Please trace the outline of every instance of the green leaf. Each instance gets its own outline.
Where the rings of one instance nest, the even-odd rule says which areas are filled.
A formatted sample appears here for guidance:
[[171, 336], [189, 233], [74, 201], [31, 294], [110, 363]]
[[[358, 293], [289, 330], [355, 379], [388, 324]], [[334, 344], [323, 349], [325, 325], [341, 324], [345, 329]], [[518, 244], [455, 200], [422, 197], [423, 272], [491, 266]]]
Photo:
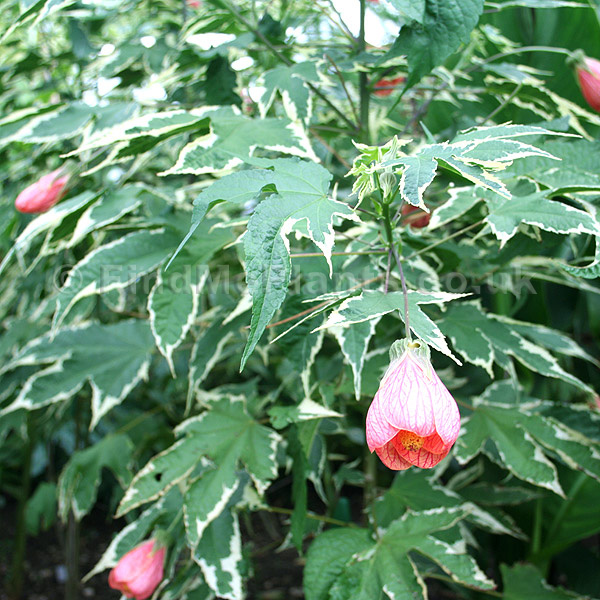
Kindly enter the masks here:
[[124, 187], [106, 192], [94, 202], [82, 213], [72, 234], [65, 247], [73, 247], [82, 240], [90, 233], [106, 226], [119, 220], [125, 215], [131, 213], [141, 205], [143, 200], [142, 196], [146, 191], [142, 185], [126, 185]]
[[123, 487], [127, 485], [131, 477], [128, 465], [131, 460], [133, 449], [133, 443], [125, 434], [114, 434], [106, 437], [92, 446], [83, 450], [75, 451], [64, 468], [59, 479], [58, 489], [59, 514], [64, 523], [71, 509], [76, 520], [80, 521], [94, 507], [103, 468], [109, 468]]
[[190, 485], [184, 497], [184, 515], [187, 537], [191, 548], [195, 549], [207, 528], [223, 511], [239, 485], [239, 481], [236, 471], [238, 457], [234, 453], [228, 455], [212, 469], [208, 469], [204, 474]]
[[536, 558], [547, 560], [579, 541], [595, 535], [600, 531], [600, 506], [597, 500], [600, 490], [600, 483], [584, 474], [574, 471], [561, 470], [561, 481], [566, 492], [566, 498], [548, 497], [544, 499], [542, 528], [543, 542]]
[[102, 246], [91, 252], [73, 267], [59, 292], [53, 322], [53, 328], [57, 328], [77, 301], [88, 296], [124, 287], [155, 269], [166, 260], [176, 243], [173, 235], [162, 230], [145, 230], [132, 233]]
[[32, 120], [25, 129], [21, 130], [18, 135], [13, 138], [24, 142], [37, 143], [55, 142], [64, 139], [69, 139], [81, 133], [95, 115], [96, 110], [83, 102], [73, 102], [62, 107], [57, 111], [41, 115]]
[[560, 262], [556, 263], [565, 271], [574, 276], [589, 279], [595, 279], [600, 277], [600, 236], [595, 236], [596, 250], [594, 260], [589, 264], [583, 267], [577, 267]]
[[494, 350], [491, 342], [473, 322], [482, 320], [478, 304], [465, 302], [448, 311], [438, 323], [442, 331], [451, 341], [453, 346], [465, 361], [485, 369], [492, 378], [493, 376], [492, 365], [494, 361]]
[[167, 266], [168, 269], [171, 263], [195, 232], [211, 208], [223, 202], [231, 202], [237, 205], [243, 206], [255, 199], [265, 185], [271, 183], [272, 172], [260, 169], [253, 169], [232, 173], [221, 177], [195, 198], [190, 229], [178, 247]]
[[148, 309], [152, 331], [158, 348], [166, 359], [173, 373], [175, 371], [172, 359], [173, 352], [183, 342], [197, 315], [201, 291], [209, 275], [208, 262], [216, 252], [220, 250], [233, 239], [230, 229], [218, 228], [210, 229], [215, 222], [203, 222], [199, 232], [175, 259], [171, 261], [168, 269], [163, 268], [158, 271], [157, 279], [148, 297]]
[[126, 150], [125, 155], [134, 151], [146, 151], [162, 141], [171, 137], [188, 131], [201, 130], [207, 131], [209, 122], [206, 116], [199, 110], [193, 111], [173, 110], [159, 113], [151, 113], [136, 117], [99, 132], [88, 139], [78, 149], [66, 156], [106, 147], [115, 148], [119, 151]]
[[345, 566], [352, 558], [356, 554], [371, 547], [373, 543], [367, 530], [356, 528], [338, 528], [321, 533], [312, 543], [308, 551], [303, 576], [303, 583], [306, 600], [328, 600], [330, 588], [343, 571]]
[[504, 591], [502, 597], [505, 600], [567, 600], [581, 598], [580, 596], [559, 588], [552, 587], [545, 582], [542, 576], [534, 566], [525, 564], [517, 563], [511, 567], [503, 564], [500, 568], [504, 585]]
[[[571, 469], [581, 470], [600, 481], [600, 450], [598, 442], [571, 428], [551, 416], [552, 403], [547, 403], [537, 400], [530, 400], [516, 404], [507, 399], [508, 383], [494, 383], [482, 397], [473, 401], [474, 411], [463, 424], [463, 432], [457, 441], [456, 456], [462, 465], [482, 450], [506, 467], [517, 477], [532, 484], [549, 489], [562, 496], [563, 492], [558, 480], [555, 466], [549, 460], [548, 451], [560, 457]], [[497, 456], [487, 451], [490, 443], [497, 447]]]
[[272, 179], [278, 193], [262, 201], [255, 210], [249, 222], [244, 244], [248, 288], [253, 300], [251, 325], [248, 339], [241, 361], [242, 370], [269, 322], [286, 297], [291, 269], [287, 236], [296, 223], [305, 221], [306, 233], [324, 254], [329, 263], [334, 242], [333, 221], [338, 216], [356, 220], [353, 210], [348, 205], [332, 199], [327, 196], [331, 174], [318, 164], [290, 159], [279, 159], [270, 162], [274, 169]]
[[372, 508], [373, 520], [379, 528], [385, 528], [396, 519], [402, 516], [407, 510], [418, 511], [433, 509], [439, 507], [456, 508], [460, 507], [468, 511], [466, 519], [482, 529], [498, 534], [510, 535], [521, 538], [526, 538], [508, 516], [498, 511], [491, 512], [465, 500], [461, 495], [439, 484], [430, 472], [409, 470], [397, 473], [392, 485], [384, 494], [377, 499]]
[[[485, 312], [478, 301], [452, 304], [439, 322], [440, 329], [450, 338], [455, 349], [466, 360], [489, 370], [491, 358], [504, 368], [511, 355], [526, 367], [545, 376], [560, 379], [588, 392], [592, 391], [589, 386], [563, 369], [556, 360], [544, 347], [534, 344], [519, 334], [518, 327], [512, 327], [511, 321]], [[565, 347], [563, 342], [560, 347]]]
[[207, 464], [202, 459], [201, 454], [204, 448], [202, 441], [194, 437], [180, 439], [168, 448], [151, 459], [135, 476], [122, 499], [116, 512], [117, 518], [145, 503], [161, 498], [173, 487], [190, 475], [199, 462], [202, 468], [206, 468]]
[[426, 0], [389, 0], [391, 5], [402, 14], [403, 17], [408, 21], [415, 21], [416, 23], [423, 24], [425, 16]]
[[586, 212], [572, 207], [566, 204], [546, 198], [547, 192], [540, 192], [525, 196], [515, 197], [508, 199], [483, 195], [489, 211], [489, 213], [485, 220], [491, 227], [493, 232], [500, 241], [502, 246], [516, 233], [521, 223], [526, 223], [554, 233], [567, 234], [587, 233], [596, 235], [600, 235], [600, 225], [593, 216]]
[[353, 380], [356, 400], [360, 400], [362, 373], [369, 342], [374, 334], [379, 319], [377, 317], [364, 322], [352, 324], [346, 327], [333, 327], [332, 330], [339, 344], [347, 363], [351, 366], [353, 374]]
[[241, 537], [237, 515], [233, 514], [230, 510], [225, 510], [214, 520], [210, 523], [193, 552], [193, 559], [201, 566], [206, 582], [219, 598], [230, 600], [241, 600], [245, 597], [243, 592], [241, 572], [242, 568], [242, 556]]
[[[330, 314], [323, 328], [334, 326], [348, 326], [355, 323], [361, 323], [381, 316], [391, 312], [398, 311], [401, 318], [403, 318], [404, 308], [404, 296], [402, 292], [390, 292], [385, 295], [382, 291], [364, 290], [360, 296], [353, 297], [346, 300]], [[459, 363], [450, 350], [443, 335], [437, 326], [420, 308], [419, 304], [441, 304], [464, 296], [464, 294], [453, 294], [442, 292], [423, 293], [409, 290], [408, 295], [410, 326], [415, 335], [426, 343]]]
[[[461, 132], [452, 142], [436, 143], [421, 146], [412, 156], [405, 155], [402, 149], [409, 141], [395, 138], [381, 147], [375, 146], [356, 145], [361, 153], [355, 160], [350, 174], [357, 176], [353, 189], [361, 200], [366, 193], [373, 191], [374, 174], [384, 172], [399, 166], [401, 170], [399, 189], [403, 200], [426, 211], [429, 210], [423, 201], [423, 194], [435, 177], [437, 166], [443, 167], [486, 189], [507, 199], [511, 199], [511, 194], [504, 183], [497, 177], [497, 172], [507, 168], [514, 160], [530, 157], [556, 158], [547, 151], [515, 139], [533, 135], [564, 135], [537, 127], [504, 125], [488, 127], [477, 127]], [[462, 213], [472, 206], [476, 201], [461, 197], [462, 204], [467, 204]], [[458, 200], [451, 199], [450, 207]]]
[[23, 386], [15, 401], [3, 410], [1, 414], [21, 409], [32, 410], [70, 398], [75, 394], [89, 381], [92, 388], [92, 419], [89, 427], [93, 429], [100, 419], [112, 408], [121, 402], [146, 374], [149, 366], [153, 341], [149, 326], [143, 321], [129, 320], [110, 325], [92, 324], [58, 330], [54, 336], [47, 334], [30, 342], [3, 370], [7, 370], [23, 365], [38, 365], [51, 362], [49, 366], [36, 370]]
[[464, 214], [481, 201], [481, 197], [477, 194], [473, 186], [455, 187], [448, 190], [450, 197], [446, 202], [433, 211], [428, 228], [431, 230], [447, 224], [451, 222]]
[[271, 480], [278, 474], [275, 458], [276, 449], [280, 441], [279, 435], [272, 430], [259, 424], [248, 415], [243, 397], [227, 397], [211, 403], [210, 409], [199, 416], [184, 421], [177, 429], [177, 434], [201, 441], [204, 453], [218, 465], [225, 461], [227, 465], [235, 465], [240, 461], [244, 464], [259, 493], [263, 493]]
[[515, 7], [525, 7], [535, 9], [540, 8], [561, 8], [565, 7], [582, 8], [588, 8], [588, 4], [571, 0], [501, 0], [497, 2], [489, 1], [487, 3], [491, 9], [500, 10]]
[[218, 173], [230, 169], [245, 162], [252, 162], [251, 157], [254, 151], [258, 147], [313, 159], [315, 157], [303, 132], [289, 120], [276, 118], [249, 119], [230, 107], [204, 111], [203, 115], [210, 118], [210, 133], [186, 145], [181, 152], [175, 165], [161, 175], [184, 173], [202, 174], [207, 173]]
[[[310, 370], [323, 343], [324, 331], [313, 331], [315, 326], [308, 322], [300, 324], [286, 336], [278, 341], [277, 347], [279, 351], [300, 375], [304, 394], [304, 398], [310, 398]], [[304, 311], [307, 306], [302, 302], [303, 296], [295, 295], [287, 299], [279, 317], [283, 320]], [[317, 316], [315, 324], [323, 322], [323, 316]]]
[[194, 394], [197, 393], [200, 385], [220, 359], [225, 346], [242, 325], [242, 316], [223, 322], [217, 318], [197, 339], [192, 349], [189, 365], [187, 407], [191, 407]]
[[[471, 31], [476, 25], [483, 10], [484, 0], [426, 0], [423, 17], [403, 26], [391, 49], [385, 56], [385, 61], [404, 54], [408, 57], [409, 73], [406, 84], [410, 88], [417, 83], [435, 67], [441, 64], [464, 43], [469, 41]], [[420, 5], [416, 4], [416, 16], [420, 17], [419, 11]]]
[[338, 418], [344, 416], [339, 413], [329, 409], [308, 398], [304, 398], [297, 406], [274, 406], [270, 408], [268, 412], [273, 426], [277, 429], [281, 429], [292, 423], [296, 423], [327, 418]]
[[24, 255], [30, 248], [34, 240], [43, 233], [48, 234], [56, 229], [70, 215], [78, 211], [94, 200], [98, 196], [89, 192], [83, 192], [83, 193], [61, 202], [53, 207], [48, 211], [36, 217], [29, 223], [18, 237], [0, 265], [0, 274], [2, 273], [15, 253], [19, 259], [23, 259]]
[[57, 510], [57, 491], [56, 484], [52, 482], [42, 482], [36, 488], [32, 496], [28, 499], [25, 510], [25, 521], [28, 534], [36, 537], [40, 531], [48, 530], [55, 522]]
[[309, 89], [305, 81], [317, 82], [319, 78], [314, 62], [306, 61], [290, 66], [280, 66], [265, 72], [257, 84], [265, 88], [258, 102], [261, 116], [264, 119], [275, 98], [277, 91], [281, 94], [286, 115], [293, 121], [299, 120], [307, 121], [310, 116]]
[[[493, 585], [478, 568], [476, 563], [469, 555], [458, 553], [451, 545], [432, 536], [436, 532], [451, 528], [468, 515], [467, 511], [459, 508], [438, 508], [419, 512], [407, 513], [391, 524], [378, 540], [346, 561], [343, 572], [339, 575], [335, 572], [333, 576], [337, 581], [331, 587], [330, 598], [350, 600], [378, 600], [384, 592], [388, 598], [412, 598], [425, 600], [426, 594], [424, 581], [409, 553], [414, 551], [434, 561], [457, 583], [481, 589], [492, 589]], [[313, 596], [307, 596], [307, 600], [312, 600]], [[328, 580], [323, 587], [327, 590]], [[314, 598], [327, 597], [314, 595]]]

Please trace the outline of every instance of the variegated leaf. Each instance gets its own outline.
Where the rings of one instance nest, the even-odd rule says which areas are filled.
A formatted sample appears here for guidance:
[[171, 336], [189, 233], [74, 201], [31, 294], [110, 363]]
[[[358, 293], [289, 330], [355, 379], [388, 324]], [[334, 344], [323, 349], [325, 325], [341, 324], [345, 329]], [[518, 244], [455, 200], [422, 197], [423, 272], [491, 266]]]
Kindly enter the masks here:
[[6, 370], [25, 365], [50, 365], [36, 371], [26, 382], [14, 402], [4, 409], [3, 414], [22, 408], [31, 410], [71, 398], [89, 381], [92, 389], [92, 419], [89, 428], [94, 428], [102, 417], [112, 408], [121, 402], [147, 373], [153, 341], [149, 326], [145, 322], [131, 320], [109, 325], [90, 323], [82, 326], [60, 329], [53, 335], [48, 334], [34, 340], [3, 369]]
[[152, 271], [165, 261], [176, 244], [176, 239], [173, 234], [164, 230], [145, 230], [133, 233], [104, 245], [91, 252], [73, 267], [58, 294], [53, 324], [53, 328], [57, 328], [76, 302], [85, 297], [115, 289], [125, 287], [142, 276]]
[[[395, 311], [399, 312], [400, 316], [403, 320], [404, 308], [404, 296], [402, 292], [391, 292], [386, 294], [381, 291], [369, 290], [364, 290], [361, 295], [346, 300], [330, 314], [323, 328], [328, 328], [332, 326], [348, 326], [355, 323], [362, 323]], [[443, 292], [436, 292], [426, 293], [409, 290], [408, 297], [410, 327], [414, 334], [430, 346], [452, 358], [455, 362], [460, 363], [450, 350], [444, 336], [437, 326], [420, 308], [419, 304], [440, 304], [466, 296], [464, 294], [454, 294]]]
[[201, 113], [210, 119], [210, 133], [195, 140], [183, 148], [175, 165], [161, 175], [188, 173], [198, 174], [223, 172], [246, 162], [252, 162], [251, 157], [257, 147], [268, 149], [312, 159], [316, 158], [303, 131], [289, 120], [275, 118], [251, 119], [240, 114], [238, 110], [229, 107], [216, 109], [208, 109]]

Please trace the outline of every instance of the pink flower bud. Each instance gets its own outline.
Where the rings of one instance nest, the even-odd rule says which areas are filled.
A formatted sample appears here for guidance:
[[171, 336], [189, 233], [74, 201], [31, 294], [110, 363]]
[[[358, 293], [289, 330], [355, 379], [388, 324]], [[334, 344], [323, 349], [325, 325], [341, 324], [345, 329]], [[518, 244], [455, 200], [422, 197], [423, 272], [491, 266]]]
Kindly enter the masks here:
[[388, 96], [392, 93], [395, 88], [405, 81], [405, 77], [401, 76], [391, 79], [381, 79], [375, 83], [374, 88], [374, 95], [382, 97]]
[[42, 177], [36, 182], [21, 191], [15, 201], [15, 207], [19, 212], [26, 213], [42, 213], [47, 211], [58, 202], [62, 195], [68, 180], [68, 175], [61, 175], [61, 170], [59, 169]]
[[392, 345], [390, 352], [391, 361], [367, 414], [366, 423], [367, 444], [371, 452], [375, 451], [386, 466], [394, 470], [403, 470], [412, 466], [431, 468], [438, 464], [448, 453], [458, 436], [460, 425], [460, 415], [456, 402], [435, 372], [430, 362], [429, 347], [420, 341], [399, 340]]
[[124, 555], [109, 574], [109, 584], [111, 588], [119, 590], [128, 598], [135, 598], [135, 600], [144, 600], [150, 597], [162, 579], [165, 555], [166, 551], [165, 547], [160, 547], [154, 538], [139, 545]]
[[421, 228], [425, 227], [429, 224], [431, 216], [430, 214], [423, 211], [417, 207], [409, 204], [404, 204], [401, 209], [401, 214], [406, 217], [404, 221], [409, 224], [414, 228]]
[[199, 9], [201, 5], [201, 1], [199, 0], [187, 0], [187, 3], [189, 7], [197, 9], [198, 7]]
[[600, 112], [600, 61], [587, 57], [583, 57], [582, 62], [577, 65], [576, 72], [582, 93], [589, 106], [594, 110]]

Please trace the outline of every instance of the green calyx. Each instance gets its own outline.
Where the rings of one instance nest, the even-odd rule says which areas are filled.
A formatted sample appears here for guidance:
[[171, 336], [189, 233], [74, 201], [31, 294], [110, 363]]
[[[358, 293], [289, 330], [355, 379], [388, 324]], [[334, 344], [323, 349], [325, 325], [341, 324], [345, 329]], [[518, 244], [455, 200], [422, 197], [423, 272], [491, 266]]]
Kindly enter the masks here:
[[406, 338], [395, 341], [390, 348], [390, 362], [393, 362], [399, 359], [406, 353], [410, 353], [412, 358], [421, 364], [425, 372], [429, 372], [432, 367], [430, 358], [431, 354], [428, 345], [420, 339], [409, 340]]

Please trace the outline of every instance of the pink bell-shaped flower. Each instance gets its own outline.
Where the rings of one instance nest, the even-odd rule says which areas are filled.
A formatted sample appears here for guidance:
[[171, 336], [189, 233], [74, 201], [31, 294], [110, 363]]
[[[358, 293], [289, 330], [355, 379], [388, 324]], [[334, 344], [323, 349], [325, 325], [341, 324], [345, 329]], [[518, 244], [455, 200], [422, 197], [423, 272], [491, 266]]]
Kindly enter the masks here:
[[576, 71], [580, 87], [583, 95], [589, 106], [594, 110], [600, 112], [600, 61], [585, 56], [577, 67]]
[[386, 466], [394, 470], [403, 470], [413, 466], [424, 468], [433, 468], [446, 456], [458, 437], [460, 426], [460, 415], [456, 402], [435, 372], [430, 361], [429, 347], [421, 341], [409, 341], [404, 339], [395, 342], [390, 349], [391, 362], [381, 381], [378, 391], [368, 411], [366, 419], [366, 440], [371, 452], [375, 451]]
[[133, 598], [137, 600], [145, 600], [151, 596], [162, 579], [166, 549], [164, 546], [160, 546], [156, 539], [151, 539], [139, 545], [124, 555], [109, 574], [109, 584], [111, 588], [119, 590], [128, 598]]
[[47, 211], [59, 201], [63, 194], [68, 180], [68, 175], [61, 175], [61, 168], [43, 176], [36, 182], [21, 191], [15, 201], [15, 207], [19, 212], [26, 213], [42, 213]]

